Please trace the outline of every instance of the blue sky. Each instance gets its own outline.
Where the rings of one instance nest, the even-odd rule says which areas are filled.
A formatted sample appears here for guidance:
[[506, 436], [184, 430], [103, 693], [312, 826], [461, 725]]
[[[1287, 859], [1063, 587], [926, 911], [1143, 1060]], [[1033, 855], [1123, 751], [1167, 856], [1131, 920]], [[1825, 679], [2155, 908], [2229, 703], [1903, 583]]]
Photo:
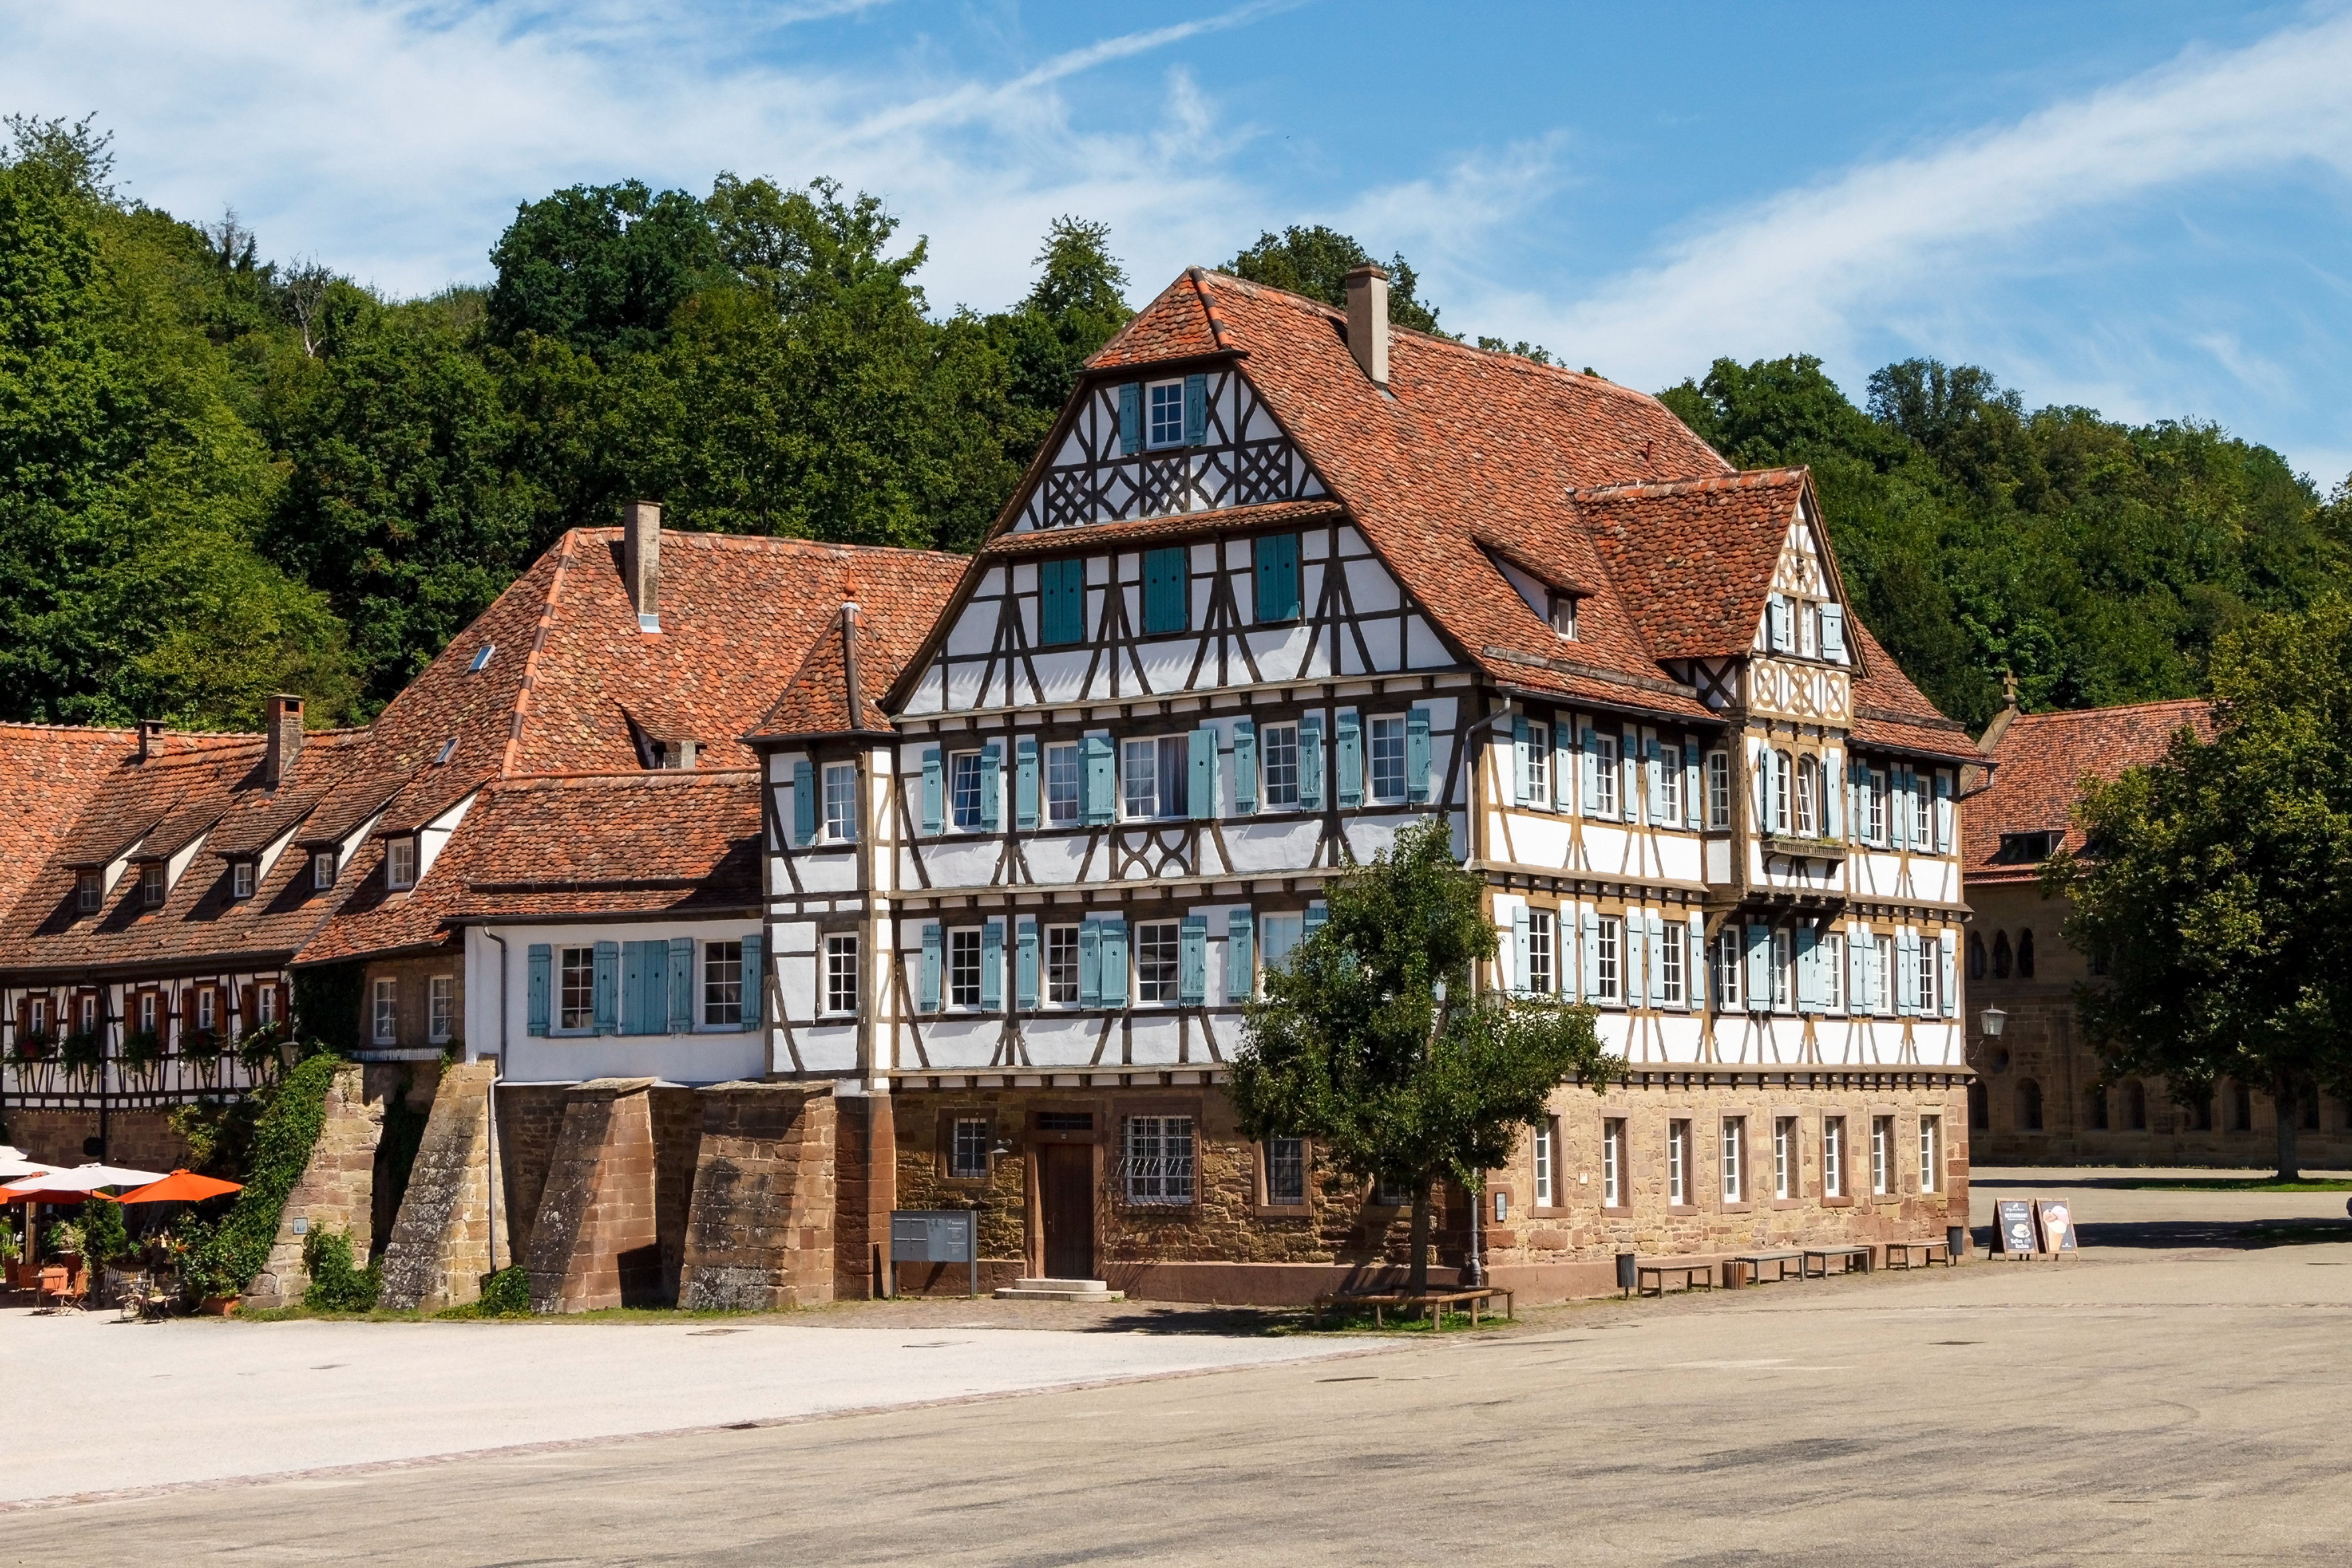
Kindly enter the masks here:
[[1420, 6], [1331, 1], [1129, 8], [898, 0], [255, 1], [251, 4], [0, 0], [0, 105], [48, 115], [94, 111], [114, 131], [131, 192], [188, 217], [235, 205], [273, 256], [313, 255], [397, 293], [487, 276], [486, 250], [518, 203], [563, 184], [632, 177], [701, 190], [721, 168], [796, 181], [828, 174], [880, 195], [933, 248], [923, 278], [935, 303], [1000, 307], [1025, 289], [1039, 234], [1065, 211], [1108, 220], [1141, 300], [1189, 263], [1221, 261], [1266, 226], [1327, 221], [1413, 262], [1450, 330], [1528, 339], [1646, 390], [1702, 372], [1710, 358], [1814, 352], [1857, 397], [1871, 368], [1916, 353], [1984, 364], [2034, 403], [2084, 403], [2120, 418], [2201, 417], [2275, 447], [2327, 489], [2352, 463], [2352, 6], [2168, 4]]

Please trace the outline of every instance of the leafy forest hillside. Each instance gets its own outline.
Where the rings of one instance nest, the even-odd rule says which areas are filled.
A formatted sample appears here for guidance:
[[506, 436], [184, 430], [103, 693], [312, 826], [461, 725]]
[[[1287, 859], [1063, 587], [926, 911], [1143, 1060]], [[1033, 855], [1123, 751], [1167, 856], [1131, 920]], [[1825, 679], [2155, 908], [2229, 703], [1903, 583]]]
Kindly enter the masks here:
[[[0, 164], [0, 719], [248, 728], [271, 690], [304, 692], [318, 722], [365, 720], [565, 528], [612, 522], [624, 499], [659, 498], [671, 526], [970, 550], [1003, 502], [1091, 353], [1129, 317], [1128, 287], [1103, 226], [1065, 218], [1045, 238], [1029, 295], [999, 312], [935, 309], [917, 278], [928, 257], [873, 195], [722, 175], [706, 196], [628, 184], [562, 190], [523, 206], [488, 250], [493, 282], [392, 300], [314, 260], [268, 260], [235, 218], [193, 224], [119, 195], [105, 140], [82, 124], [16, 119]], [[1998, 707], [2001, 671], [2014, 670], [2029, 707], [2074, 706], [2195, 693], [2214, 634], [2261, 612], [2305, 606], [2345, 581], [2351, 503], [2323, 500], [2274, 453], [2193, 421], [2130, 428], [2073, 407], [2031, 411], [1980, 370], [1911, 361], [1877, 373], [1862, 408], [1803, 356], [1744, 366], [1726, 360], [1662, 395], [1734, 462], [1812, 464], [1852, 590], [1879, 636], [1948, 712], [1977, 724]], [[1364, 247], [1323, 227], [1263, 235], [1227, 268], [1333, 300]], [[1395, 257], [1397, 318], [1438, 331], [1438, 314]]]

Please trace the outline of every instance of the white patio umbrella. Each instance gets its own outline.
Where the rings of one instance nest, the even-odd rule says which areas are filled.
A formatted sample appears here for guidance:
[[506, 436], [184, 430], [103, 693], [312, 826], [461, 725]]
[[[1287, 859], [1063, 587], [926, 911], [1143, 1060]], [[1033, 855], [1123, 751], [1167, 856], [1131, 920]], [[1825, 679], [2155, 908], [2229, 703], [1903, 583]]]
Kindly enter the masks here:
[[0, 1145], [0, 1184], [19, 1178], [53, 1173], [63, 1168], [29, 1160], [15, 1146]]
[[138, 1187], [161, 1179], [163, 1173], [96, 1163], [89, 1163], [66, 1170], [58, 1170], [6, 1184], [11, 1192], [34, 1197], [34, 1201], [52, 1201], [37, 1194], [58, 1194], [57, 1202], [71, 1202], [74, 1194], [86, 1195], [103, 1186]]

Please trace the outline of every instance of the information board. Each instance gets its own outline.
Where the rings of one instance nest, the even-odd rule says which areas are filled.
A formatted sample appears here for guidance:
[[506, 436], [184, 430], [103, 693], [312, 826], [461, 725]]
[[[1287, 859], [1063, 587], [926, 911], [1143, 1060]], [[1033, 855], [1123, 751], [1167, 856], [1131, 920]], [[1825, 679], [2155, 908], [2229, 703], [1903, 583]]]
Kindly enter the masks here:
[[2032, 1255], [2038, 1251], [2034, 1208], [2032, 1201], [2023, 1199], [2005, 1200], [1997, 1202], [1997, 1237], [2000, 1251], [2007, 1255]]

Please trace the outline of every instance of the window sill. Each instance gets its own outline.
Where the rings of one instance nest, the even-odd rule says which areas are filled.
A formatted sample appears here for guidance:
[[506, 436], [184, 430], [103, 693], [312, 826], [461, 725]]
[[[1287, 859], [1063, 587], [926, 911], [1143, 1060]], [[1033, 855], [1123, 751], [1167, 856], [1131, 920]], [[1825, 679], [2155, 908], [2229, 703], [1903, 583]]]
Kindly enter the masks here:
[[1823, 1207], [1853, 1207], [1857, 1200], [1850, 1196], [1824, 1196], [1819, 1200]]
[[1668, 1214], [1675, 1216], [1692, 1216], [1699, 1215], [1702, 1211], [1697, 1205], [1686, 1204], [1670, 1204], [1666, 1206]]
[[1270, 1219], [1311, 1219], [1313, 1215], [1312, 1205], [1307, 1204], [1266, 1204], [1254, 1205], [1254, 1217]]
[[1796, 1210], [1804, 1207], [1803, 1200], [1797, 1198], [1774, 1198], [1769, 1205], [1773, 1210]]
[[1752, 1201], [1740, 1200], [1726, 1202], [1721, 1205], [1718, 1212], [1726, 1214], [1746, 1214], [1754, 1212], [1756, 1205]]
[[1632, 1205], [1604, 1205], [1600, 1211], [1603, 1218], [1632, 1218], [1633, 1212]]

